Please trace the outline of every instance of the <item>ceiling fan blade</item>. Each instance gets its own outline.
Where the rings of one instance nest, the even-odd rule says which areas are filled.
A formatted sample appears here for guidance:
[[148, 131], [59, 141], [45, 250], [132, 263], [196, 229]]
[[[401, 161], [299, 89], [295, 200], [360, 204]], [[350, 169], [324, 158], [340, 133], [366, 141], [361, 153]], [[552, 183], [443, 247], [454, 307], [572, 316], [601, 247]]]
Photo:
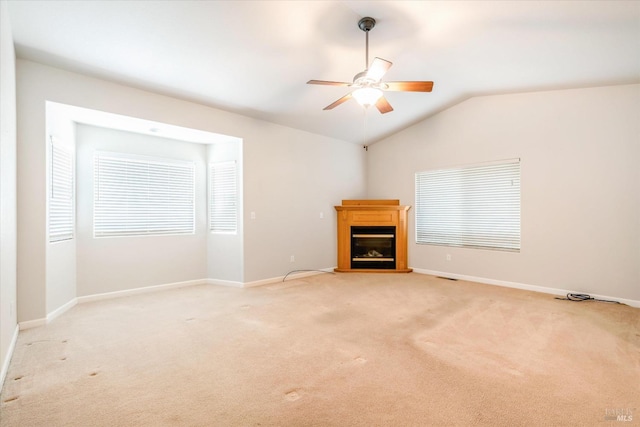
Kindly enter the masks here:
[[404, 91], [427, 92], [431, 92], [433, 87], [433, 81], [400, 81], [398, 82], [384, 82], [389, 87], [385, 90], [394, 91]]
[[384, 114], [393, 111], [392, 107], [389, 103], [384, 96], [381, 96], [375, 104], [380, 113]]
[[332, 109], [336, 107], [352, 98], [352, 93], [348, 93], [348, 94], [339, 99], [326, 107], [322, 110], [328, 110]]
[[374, 58], [366, 72], [366, 77], [378, 81], [380, 80], [392, 65], [392, 63], [383, 59], [377, 57]]
[[341, 82], [330, 81], [318, 80], [310, 80], [306, 83], [309, 84], [324, 85], [337, 86], [349, 86], [350, 84], [351, 83]]

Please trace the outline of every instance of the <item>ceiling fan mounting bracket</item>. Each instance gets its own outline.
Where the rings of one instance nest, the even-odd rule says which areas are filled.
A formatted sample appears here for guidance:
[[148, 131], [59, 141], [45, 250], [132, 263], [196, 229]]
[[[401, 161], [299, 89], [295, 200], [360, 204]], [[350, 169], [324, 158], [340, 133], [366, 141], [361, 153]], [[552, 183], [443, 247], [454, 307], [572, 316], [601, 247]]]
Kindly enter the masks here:
[[376, 22], [374, 18], [369, 17], [365, 17], [361, 19], [360, 19], [358, 23], [359, 28], [363, 31], [368, 32], [375, 27]]

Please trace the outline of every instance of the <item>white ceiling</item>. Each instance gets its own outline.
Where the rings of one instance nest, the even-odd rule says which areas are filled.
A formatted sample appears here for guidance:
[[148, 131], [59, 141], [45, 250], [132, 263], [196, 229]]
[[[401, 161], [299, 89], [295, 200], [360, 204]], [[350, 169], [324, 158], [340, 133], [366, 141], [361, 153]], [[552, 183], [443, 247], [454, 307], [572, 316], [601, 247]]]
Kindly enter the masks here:
[[[353, 142], [372, 143], [472, 96], [620, 84], [640, 83], [640, 1], [176, 1], [28, 1], [10, 0], [9, 11], [18, 56], [280, 124]], [[374, 17], [378, 23], [369, 36], [370, 58], [377, 56], [394, 62], [384, 80], [434, 80], [433, 93], [386, 92], [386, 97], [396, 111], [381, 116], [375, 108], [365, 111], [352, 100], [328, 112], [321, 109], [347, 93], [349, 88], [307, 85], [309, 79], [348, 81], [365, 68], [365, 35], [356, 24], [364, 15]]]

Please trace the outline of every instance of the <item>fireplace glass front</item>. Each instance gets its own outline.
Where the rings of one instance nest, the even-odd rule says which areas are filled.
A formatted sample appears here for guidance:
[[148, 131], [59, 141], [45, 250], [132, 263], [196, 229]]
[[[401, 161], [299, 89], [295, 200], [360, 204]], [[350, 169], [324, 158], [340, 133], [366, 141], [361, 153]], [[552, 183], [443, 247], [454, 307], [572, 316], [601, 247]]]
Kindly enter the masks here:
[[396, 250], [395, 245], [396, 227], [372, 226], [363, 227], [361, 226], [351, 226], [351, 269], [396, 269], [396, 263], [395, 256]]

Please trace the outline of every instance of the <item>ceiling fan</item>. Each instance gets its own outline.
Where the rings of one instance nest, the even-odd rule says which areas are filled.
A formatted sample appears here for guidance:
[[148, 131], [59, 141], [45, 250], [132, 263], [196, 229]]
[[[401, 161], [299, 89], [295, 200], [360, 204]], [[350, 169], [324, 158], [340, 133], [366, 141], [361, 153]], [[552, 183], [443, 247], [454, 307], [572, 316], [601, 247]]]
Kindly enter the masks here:
[[[309, 80], [307, 84], [325, 85], [334, 86], [346, 86], [354, 88], [354, 90], [331, 104], [324, 108], [324, 110], [330, 110], [352, 98], [356, 99], [358, 103], [365, 107], [373, 105], [383, 114], [393, 111], [392, 107], [383, 95], [383, 91], [400, 91], [423, 92], [431, 92], [433, 87], [433, 81], [409, 81], [383, 82], [382, 78], [391, 66], [392, 62], [376, 57], [365, 70], [355, 75], [352, 83], [318, 80]], [[365, 67], [369, 62], [369, 44], [368, 39], [369, 31], [374, 28], [376, 22], [374, 18], [368, 17], [364, 17], [358, 21], [359, 28], [366, 33], [366, 50]]]

